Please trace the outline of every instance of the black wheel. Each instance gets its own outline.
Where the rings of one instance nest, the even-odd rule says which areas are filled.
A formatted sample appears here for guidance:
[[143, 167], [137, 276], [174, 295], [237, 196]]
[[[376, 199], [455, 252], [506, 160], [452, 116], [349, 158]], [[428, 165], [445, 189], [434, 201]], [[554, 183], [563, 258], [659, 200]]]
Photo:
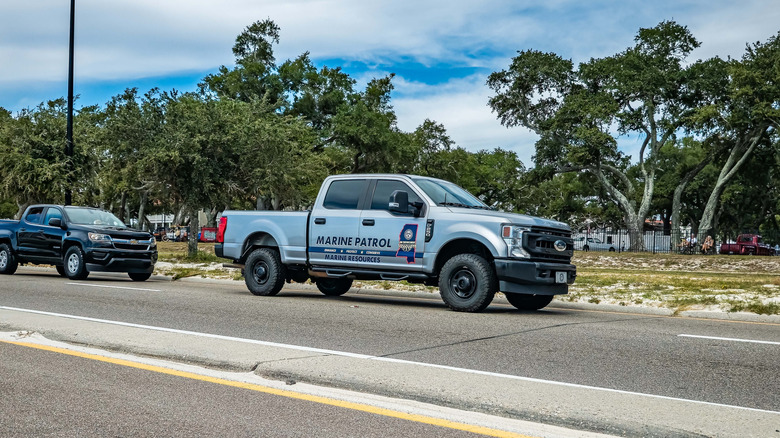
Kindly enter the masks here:
[[151, 277], [152, 273], [128, 273], [129, 277], [134, 281], [145, 281]]
[[589, 247], [590, 246], [586, 245], [583, 247], [583, 251], [587, 252], [589, 251]]
[[253, 251], [246, 260], [245, 267], [245, 282], [250, 292], [255, 295], [260, 296], [270, 296], [278, 294], [284, 285], [286, 274], [285, 268], [281, 261], [278, 251], [267, 248], [261, 248]]
[[448, 260], [444, 265], [439, 276], [439, 283], [440, 293], [445, 303], [451, 310], [467, 312], [478, 312], [484, 310], [493, 299], [498, 287], [495, 273], [490, 264], [481, 256], [474, 254], [459, 254]]
[[611, 252], [615, 252], [615, 248], [614, 247], [610, 247], [608, 251]]
[[506, 293], [505, 295], [510, 304], [520, 310], [538, 310], [544, 308], [552, 301], [553, 297], [552, 295], [542, 295], [522, 294]]
[[316, 281], [316, 285], [320, 292], [328, 296], [339, 296], [345, 294], [351, 287], [354, 280], [347, 278], [318, 278]]
[[62, 266], [55, 266], [55, 268], [58, 274], [62, 277], [66, 277], [66, 275], [65, 268]]
[[64, 263], [64, 268], [67, 278], [74, 280], [81, 280], [86, 279], [89, 274], [86, 268], [83, 251], [79, 246], [72, 246], [65, 252]]
[[4, 244], [0, 244], [0, 274], [11, 275], [17, 270], [18, 266], [18, 262], [16, 258], [10, 248], [7, 244], [3, 243]]

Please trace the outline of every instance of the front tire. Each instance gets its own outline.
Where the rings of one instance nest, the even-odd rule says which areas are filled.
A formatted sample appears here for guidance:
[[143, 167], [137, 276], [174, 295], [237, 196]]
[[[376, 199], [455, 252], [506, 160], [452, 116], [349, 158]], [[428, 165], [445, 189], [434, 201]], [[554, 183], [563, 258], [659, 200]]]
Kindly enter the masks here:
[[553, 297], [552, 295], [542, 295], [524, 294], [506, 293], [505, 295], [508, 302], [518, 309], [521, 310], [533, 311], [541, 309], [547, 306], [552, 301]]
[[452, 310], [464, 312], [479, 312], [483, 310], [491, 303], [498, 288], [498, 284], [494, 270], [486, 259], [476, 254], [458, 254], [448, 260], [443, 266], [439, 276], [439, 283], [440, 293], [445, 304]]
[[0, 274], [7, 275], [14, 274], [18, 267], [18, 262], [16, 258], [10, 248], [7, 244], [3, 243], [4, 244], [0, 244]]
[[286, 274], [286, 268], [282, 263], [278, 251], [268, 248], [260, 248], [253, 251], [246, 260], [245, 269], [245, 282], [249, 290], [253, 295], [260, 296], [272, 296], [278, 294], [284, 285]]
[[320, 278], [316, 280], [316, 285], [320, 292], [328, 296], [340, 296], [346, 293], [352, 287], [353, 280], [348, 278]]
[[152, 274], [150, 273], [128, 273], [129, 277], [134, 281], [145, 281], [150, 278]]
[[59, 266], [55, 266], [55, 268], [58, 274], [62, 277], [66, 277], [66, 276], [65, 268], [62, 266], [57, 265]]
[[71, 246], [66, 252], [64, 259], [64, 269], [67, 277], [72, 280], [81, 280], [86, 279], [89, 274], [84, 261], [84, 254], [82, 249], [78, 246]]

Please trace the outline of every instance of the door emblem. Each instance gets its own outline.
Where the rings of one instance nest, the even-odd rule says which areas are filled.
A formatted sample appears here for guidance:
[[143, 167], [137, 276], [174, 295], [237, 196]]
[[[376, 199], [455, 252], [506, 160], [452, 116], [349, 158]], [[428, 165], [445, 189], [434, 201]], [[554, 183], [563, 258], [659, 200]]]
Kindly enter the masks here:
[[405, 224], [399, 236], [399, 248], [395, 257], [406, 257], [407, 263], [411, 264], [415, 262], [416, 240], [416, 236], [418, 228], [418, 224]]

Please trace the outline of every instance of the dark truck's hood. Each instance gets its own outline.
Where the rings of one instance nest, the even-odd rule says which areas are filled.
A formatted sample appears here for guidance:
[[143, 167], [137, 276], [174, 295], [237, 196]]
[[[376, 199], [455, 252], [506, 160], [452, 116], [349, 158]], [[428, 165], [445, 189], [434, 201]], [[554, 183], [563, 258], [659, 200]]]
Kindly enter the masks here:
[[69, 224], [69, 229], [79, 230], [87, 232], [92, 232], [106, 234], [112, 237], [112, 238], [123, 239], [148, 240], [154, 237], [148, 232], [130, 228], [122, 227], [116, 227], [96, 225]]

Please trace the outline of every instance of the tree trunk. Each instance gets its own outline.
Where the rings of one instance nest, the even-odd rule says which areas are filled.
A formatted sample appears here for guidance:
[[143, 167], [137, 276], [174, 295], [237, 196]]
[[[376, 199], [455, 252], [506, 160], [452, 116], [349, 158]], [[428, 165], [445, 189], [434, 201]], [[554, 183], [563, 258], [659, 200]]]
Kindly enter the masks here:
[[121, 222], [126, 223], [125, 218], [126, 206], [127, 198], [127, 194], [124, 190], [121, 195], [119, 211], [118, 214], [119, 214], [118, 218], [119, 218]]
[[32, 203], [29, 201], [27, 201], [21, 204], [17, 203], [18, 207], [18, 208], [17, 212], [14, 217], [15, 220], [20, 220], [23, 214], [27, 208]]
[[147, 201], [148, 193], [147, 191], [142, 191], [140, 194], [140, 201], [138, 213], [138, 223], [139, 229], [144, 230], [146, 225], [144, 221], [145, 217], [145, 205]]
[[190, 218], [188, 238], [188, 258], [193, 258], [197, 256], [198, 250], [198, 238], [199, 224], [198, 211], [194, 207], [190, 209]]
[[701, 172], [712, 159], [712, 154], [707, 159], [703, 160], [693, 169], [684, 175], [680, 182], [675, 189], [673, 196], [672, 212], [671, 219], [671, 241], [674, 246], [681, 241], [680, 221], [681, 199], [683, 192], [692, 179]]
[[719, 203], [719, 199], [729, 182], [747, 160], [754, 150], [762, 138], [765, 129], [756, 128], [756, 130], [746, 134], [746, 138], [740, 138], [732, 149], [730, 154], [720, 172], [718, 179], [708, 200], [701, 218], [698, 231], [700, 236], [705, 236], [711, 234], [713, 230], [714, 217]]

